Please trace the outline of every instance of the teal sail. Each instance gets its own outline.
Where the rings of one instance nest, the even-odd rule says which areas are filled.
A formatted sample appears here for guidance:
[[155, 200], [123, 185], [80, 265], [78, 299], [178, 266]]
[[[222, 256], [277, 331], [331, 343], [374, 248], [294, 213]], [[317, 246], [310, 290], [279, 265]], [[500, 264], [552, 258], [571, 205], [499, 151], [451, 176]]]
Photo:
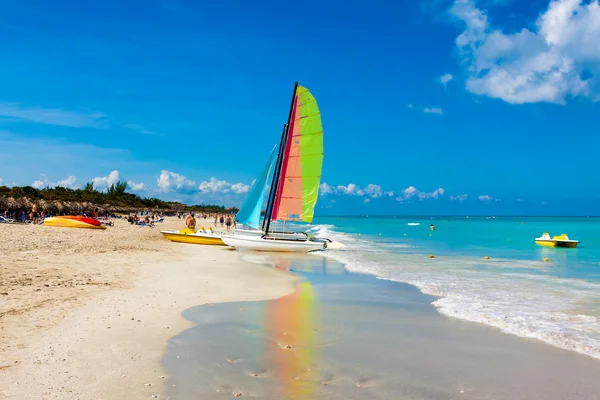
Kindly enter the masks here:
[[264, 195], [266, 188], [269, 175], [275, 152], [275, 146], [271, 152], [263, 168], [251, 188], [249, 193], [237, 214], [236, 221], [250, 228], [259, 229], [260, 225], [260, 221], [261, 211], [264, 200]]

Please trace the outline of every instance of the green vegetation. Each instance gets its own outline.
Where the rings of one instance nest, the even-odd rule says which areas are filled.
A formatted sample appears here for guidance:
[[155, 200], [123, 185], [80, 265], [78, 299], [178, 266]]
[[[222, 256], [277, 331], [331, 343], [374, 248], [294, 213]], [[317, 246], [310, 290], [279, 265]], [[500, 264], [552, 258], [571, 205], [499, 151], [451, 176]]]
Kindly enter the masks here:
[[18, 199], [25, 198], [32, 202], [42, 201], [47, 202], [55, 202], [88, 203], [101, 207], [109, 206], [121, 209], [153, 209], [183, 211], [193, 211], [209, 213], [237, 212], [237, 208], [227, 208], [217, 205], [194, 205], [190, 206], [177, 202], [169, 202], [154, 198], [142, 198], [134, 194], [127, 192], [127, 182], [119, 181], [109, 187], [106, 192], [97, 191], [92, 182], [87, 183], [83, 189], [72, 189], [58, 186], [53, 188], [48, 187], [39, 189], [29, 186], [15, 187], [0, 186], [0, 197]]

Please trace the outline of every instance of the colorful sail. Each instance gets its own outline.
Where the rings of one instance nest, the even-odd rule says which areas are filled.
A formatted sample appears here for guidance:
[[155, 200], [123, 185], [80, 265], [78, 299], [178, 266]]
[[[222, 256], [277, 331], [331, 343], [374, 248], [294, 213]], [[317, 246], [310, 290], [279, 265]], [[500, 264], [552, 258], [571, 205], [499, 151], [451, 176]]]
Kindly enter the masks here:
[[294, 96], [286, 142], [283, 148], [283, 155], [275, 200], [271, 216], [272, 220], [296, 220], [311, 223], [314, 215], [314, 208], [317, 201], [322, 168], [323, 152], [323, 132], [320, 113], [315, 99], [307, 88], [297, 86]]
[[264, 195], [267, 184], [268, 177], [273, 163], [273, 159], [275, 152], [275, 146], [271, 152], [259, 175], [252, 186], [249, 193], [237, 214], [236, 221], [248, 227], [258, 229], [260, 225], [260, 218], [262, 206], [264, 202]]

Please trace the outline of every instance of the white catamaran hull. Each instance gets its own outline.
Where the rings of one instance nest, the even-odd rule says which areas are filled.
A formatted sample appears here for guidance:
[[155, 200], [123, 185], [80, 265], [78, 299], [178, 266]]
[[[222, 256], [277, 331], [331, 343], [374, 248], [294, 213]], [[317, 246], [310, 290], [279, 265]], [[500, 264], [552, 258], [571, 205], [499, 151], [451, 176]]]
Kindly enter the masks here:
[[225, 244], [232, 247], [260, 251], [289, 252], [309, 252], [318, 250], [322, 250], [326, 248], [326, 243], [324, 242], [308, 240], [293, 240], [266, 238], [247, 235], [237, 235], [222, 235], [221, 238]]

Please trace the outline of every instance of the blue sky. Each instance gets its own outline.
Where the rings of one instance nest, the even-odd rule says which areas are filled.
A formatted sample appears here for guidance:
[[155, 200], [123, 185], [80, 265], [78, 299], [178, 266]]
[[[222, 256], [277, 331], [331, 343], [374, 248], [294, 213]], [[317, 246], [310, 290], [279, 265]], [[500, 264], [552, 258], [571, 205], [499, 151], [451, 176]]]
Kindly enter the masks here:
[[600, 203], [597, 155], [600, 144], [597, 129], [600, 117], [600, 10], [596, 1], [565, 0], [520, 2], [507, 0], [360, 1], [303, 1], [300, 6], [285, 2], [142, 0], [134, 1], [66, 2], [22, 1], [4, 5], [0, 20], [0, 177], [3, 184], [81, 186], [92, 180], [101, 188], [117, 179], [126, 179], [139, 195], [196, 203], [240, 204], [286, 122], [291, 92], [295, 79], [312, 91], [320, 104], [325, 132], [325, 154], [322, 187], [317, 214], [568, 214], [599, 215]]

